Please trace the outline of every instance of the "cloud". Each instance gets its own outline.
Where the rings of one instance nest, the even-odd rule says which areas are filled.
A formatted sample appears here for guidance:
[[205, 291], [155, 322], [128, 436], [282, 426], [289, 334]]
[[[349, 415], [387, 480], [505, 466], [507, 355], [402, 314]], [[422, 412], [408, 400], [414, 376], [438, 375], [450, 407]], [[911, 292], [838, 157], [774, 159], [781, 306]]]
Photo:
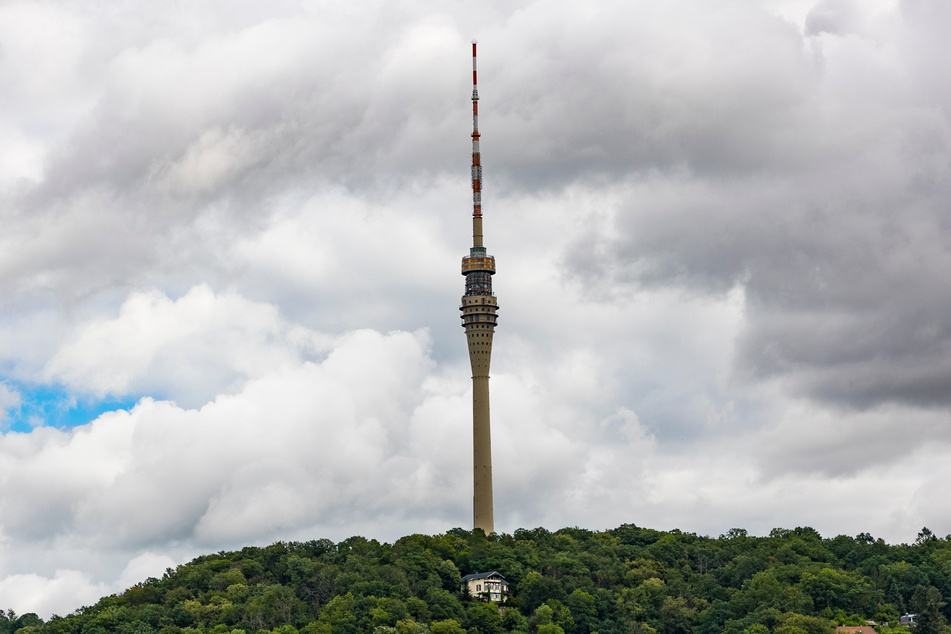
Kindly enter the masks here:
[[[144, 397], [131, 410], [110, 412], [72, 429], [42, 428], [0, 436], [0, 513], [4, 518], [0, 542], [0, 598], [19, 611], [68, 612], [98, 593], [116, 590], [203, 551], [265, 543], [278, 539], [342, 538], [359, 533], [389, 539], [414, 531], [437, 532], [468, 523], [470, 381], [465, 364], [435, 364], [427, 332], [357, 330], [330, 338], [280, 320], [272, 307], [198, 286], [176, 301], [155, 293], [132, 293], [116, 319], [81, 326], [62, 359], [84, 359], [89, 385], [99, 385], [96, 367], [131, 367], [128, 377], [149, 376], [153, 323], [172, 336], [158, 348], [187, 356], [192, 330], [234, 328], [241, 336], [208, 337], [220, 365], [242, 379], [196, 408]], [[597, 357], [587, 352], [581, 328], [554, 352], [500, 329], [492, 385], [497, 527], [584, 525], [602, 529], [629, 521], [655, 526], [684, 526], [714, 535], [738, 524], [760, 533], [787, 522], [809, 523], [824, 531], [841, 530], [842, 520], [809, 503], [819, 495], [852, 513], [884, 491], [898, 499], [932, 500], [934, 483], [912, 468], [925, 446], [913, 443], [889, 462], [877, 449], [876, 437], [891, 442], [893, 413], [885, 412], [877, 419], [881, 433], [853, 451], [848, 444], [855, 433], [828, 425], [823, 412], [803, 408], [773, 429], [746, 428], [733, 402], [697, 401], [683, 410], [689, 419], [673, 434], [659, 428], [649, 398], [625, 396], [633, 384], [616, 364], [635, 357], [627, 346], [650, 340], [667, 350], [675, 333], [698, 331], [697, 324], [735, 330], [743, 303], [644, 294], [638, 302], [598, 326], [627, 344]], [[247, 375], [228, 353], [239, 341], [280, 362], [264, 363]], [[870, 523], [864, 515], [859, 529], [895, 536], [916, 522], [909, 517], [887, 516]], [[100, 360], [102, 341], [115, 341], [140, 356]], [[330, 341], [322, 357], [312, 358], [289, 341]], [[716, 345], [705, 362], [724, 368], [730, 349]], [[663, 302], [692, 307], [676, 323], [663, 323], [672, 312]], [[805, 423], [828, 428], [827, 436], [799, 435]], [[674, 372], [679, 363], [653, 365], [655, 372]], [[658, 351], [641, 350], [644, 363], [658, 360]], [[879, 467], [850, 470], [856, 459]], [[590, 305], [565, 319], [584, 319]], [[618, 401], [644, 405], [644, 415]], [[869, 420], [853, 421], [868, 436]], [[827, 446], [812, 462], [801, 458]], [[686, 342], [684, 355], [701, 348]], [[831, 494], [826, 473], [837, 482]], [[674, 392], [656, 400], [683, 398]], [[784, 447], [773, 455], [762, 447]], [[261, 332], [286, 334], [259, 338]]]
[[826, 0], [813, 7], [806, 17], [805, 24], [805, 35], [810, 36], [815, 36], [825, 33], [837, 35], [846, 35], [856, 30], [861, 13], [858, 7], [849, 0]]
[[47, 618], [65, 606], [76, 606], [76, 610], [83, 605], [92, 605], [100, 598], [110, 593], [108, 584], [93, 582], [89, 575], [75, 570], [59, 570], [51, 579], [35, 574], [10, 575], [0, 580], [0, 596], [7, 605], [16, 605], [20, 608], [16, 612], [21, 615], [30, 612], [42, 614]]
[[0, 383], [0, 425], [8, 419], [10, 410], [17, 407], [21, 404], [21, 397], [19, 392], [16, 388], [11, 386], [6, 383]]
[[273, 306], [248, 301], [232, 293], [215, 294], [208, 286], [196, 286], [175, 302], [155, 290], [133, 293], [120, 307], [118, 317], [82, 324], [47, 364], [44, 372], [46, 380], [62, 382], [74, 391], [90, 393], [99, 397], [135, 394], [161, 394], [189, 408], [203, 405], [219, 394], [234, 392], [249, 378], [262, 376], [305, 358], [317, 357], [329, 350], [330, 338], [293, 327], [282, 320]]
[[57, 570], [50, 578], [35, 573], [10, 575], [0, 579], [0, 599], [4, 604], [17, 606], [15, 612], [22, 615], [31, 612], [36, 613], [46, 620], [55, 613], [64, 616], [83, 606], [92, 605], [104, 596], [120, 592], [151, 577], [161, 577], [167, 568], [175, 566], [176, 562], [166, 556], [147, 552], [132, 558], [114, 583], [95, 582], [90, 574], [77, 570]]
[[[269, 541], [280, 536], [326, 534], [342, 537], [365, 528], [379, 535], [381, 518], [386, 518], [387, 533], [445, 529], [466, 522], [468, 471], [464, 438], [468, 438], [469, 382], [464, 372], [436, 373], [425, 332], [382, 334], [364, 329], [338, 337], [324, 358], [279, 365], [245, 380], [236, 393], [220, 395], [198, 409], [185, 409], [173, 403], [144, 398], [132, 410], [107, 413], [88, 424], [69, 429], [42, 428], [26, 434], [10, 433], [0, 438], [0, 506], [5, 544], [17, 544], [16, 551], [2, 549], [7, 571], [23, 565], [39, 549], [80, 551], [72, 556], [79, 564], [103, 547], [112, 550], [111, 559], [132, 561], [117, 581], [95, 581], [79, 569], [8, 575], [5, 588], [18, 587], [20, 594], [0, 590], [0, 595], [20, 608], [62, 611], [64, 605], [129, 581], [130, 575], [155, 568], [169, 556], [156, 553], [185, 546], [187, 551]], [[497, 444], [502, 478], [519, 484], [500, 487], [501, 508], [523, 508], [502, 521], [513, 523], [525, 509], [542, 508], [560, 491], [578, 486], [564, 469], [565, 460], [575, 457], [588, 465], [586, 478], [609, 492], [608, 481], [627, 468], [628, 446], [650, 454], [654, 447], [632, 412], [623, 409], [599, 423], [605, 446], [591, 453], [577, 442], [585, 429], [552, 428], [567, 424], [562, 404], [543, 395], [528, 398], [518, 381], [503, 374], [497, 379], [500, 422]], [[197, 298], [228, 307], [239, 298], [212, 295], [199, 288], [175, 303], [155, 297], [132, 296], [120, 320], [138, 311], [135, 332], [149, 341], [148, 318], [163, 318]], [[518, 463], [534, 466], [522, 482], [507, 472]], [[96, 346], [87, 343], [77, 358], [96, 359]], [[574, 514], [586, 505], [580, 488], [569, 511]], [[101, 331], [92, 327], [84, 340], [96, 342]], [[247, 322], [255, 322], [254, 310], [237, 313]], [[109, 323], [110, 340], [123, 341]], [[226, 340], [216, 341], [222, 352], [232, 344]]]
[[951, 440], [948, 412], [939, 409], [923, 408], [913, 409], [892, 404], [857, 411], [850, 408], [828, 409], [806, 400], [788, 401], [776, 423], [758, 431], [759, 442], [763, 447], [757, 456], [758, 466], [764, 477], [771, 478], [797, 473], [822, 475], [835, 478], [858, 477], [899, 462], [930, 447], [945, 447]]
[[[85, 567], [101, 547], [129, 560], [152, 547], [166, 549], [189, 543], [189, 552], [202, 545], [257, 543], [290, 532], [327, 530], [356, 520], [351, 511], [362, 507], [368, 519], [389, 513], [397, 525], [408, 523], [407, 513], [434, 500], [417, 496], [409, 486], [418, 470], [443, 474], [446, 464], [461, 460], [459, 445], [446, 446], [438, 468], [425, 455], [428, 447], [410, 443], [412, 426], [434, 424], [424, 418], [412, 423], [416, 407], [426, 398], [425, 378], [432, 367], [425, 332], [384, 334], [358, 330], [339, 339], [320, 363], [304, 360], [268, 370], [249, 380], [234, 394], [219, 396], [199, 409], [185, 409], [171, 402], [142, 399], [132, 410], [107, 413], [90, 423], [70, 429], [41, 428], [30, 433], [7, 433], [0, 440], [4, 543], [18, 546], [3, 549], [4, 568], [9, 571], [32, 560], [39, 569], [73, 551], [73, 558]], [[34, 559], [37, 548], [50, 554]], [[155, 313], [164, 307], [151, 304]]]
[[[710, 119], [728, 135], [744, 139], [744, 156], [760, 156], [755, 167], [717, 159], [719, 173], [709, 171], [701, 154], [688, 155], [679, 169], [630, 176], [607, 213], [610, 222], [590, 227], [576, 241], [568, 257], [575, 275], [592, 287], [611, 289], [674, 285], [704, 293], [722, 293], [740, 283], [746, 291], [748, 328], [738, 338], [737, 374], [754, 381], [782, 377], [792, 393], [821, 401], [864, 408], [890, 403], [940, 407], [948, 402], [946, 294], [939, 290], [947, 264], [947, 234], [942, 201], [946, 198], [948, 131], [943, 117], [931, 115], [941, 103], [928, 101], [915, 85], [907, 95], [895, 95], [888, 87], [917, 76], [925, 63], [908, 34], [927, 28], [915, 18], [902, 22], [892, 13], [892, 35], [885, 48], [862, 36], [839, 41], [824, 56], [824, 64], [802, 77], [803, 70], [777, 70], [777, 83], [793, 77], [786, 101], [770, 103], [756, 91], [739, 100], [778, 117], [771, 131], [752, 129], [747, 122], [716, 116]], [[778, 133], [788, 139], [775, 146]], [[684, 100], [701, 109], [701, 101]]]
[[[230, 391], [192, 389], [207, 402], [194, 408], [144, 397], [132, 410], [106, 413], [89, 424], [66, 430], [47, 428], [27, 434], [7, 434], [0, 441], [7, 463], [4, 475], [4, 535], [19, 540], [72, 538], [77, 535], [131, 549], [184, 541], [197, 544], [244, 543], [310, 527], [314, 530], [386, 515], [404, 523], [432, 504], [457, 520], [467, 477], [465, 450], [468, 380], [463, 372], [436, 372], [426, 332], [382, 334], [364, 329], [334, 338], [320, 359], [294, 354], [274, 331], [295, 334], [297, 342], [327, 341], [318, 334], [280, 324], [271, 308], [199, 286], [175, 302], [154, 293], [131, 295], [117, 319], [87, 325], [49, 366], [76, 389], [128, 390], [130, 386], [173, 375], [172, 367], [182, 366], [184, 375], [208, 357], [217, 360], [218, 370], [206, 369], [197, 376], [234, 375]], [[632, 411], [622, 408], [600, 421], [579, 419], [592, 396], [581, 378], [606, 376], [611, 372], [576, 352], [578, 371], [528, 389], [523, 378], [502, 373], [495, 381], [499, 415], [499, 453], [502, 463], [518, 464], [514, 451], [532, 468], [500, 495], [516, 506], [531, 497], [544, 505], [545, 492], [573, 486], [562, 465], [573, 460], [588, 461], [588, 479], [603, 486], [628, 464], [616, 453], [632, 447], [651, 454], [655, 445]], [[177, 362], [154, 369], [157, 349]], [[587, 442], [597, 447], [592, 453], [577, 441], [600, 429]], [[182, 391], [175, 382], [167, 383], [169, 392]], [[243, 363], [258, 359], [252, 373]]]

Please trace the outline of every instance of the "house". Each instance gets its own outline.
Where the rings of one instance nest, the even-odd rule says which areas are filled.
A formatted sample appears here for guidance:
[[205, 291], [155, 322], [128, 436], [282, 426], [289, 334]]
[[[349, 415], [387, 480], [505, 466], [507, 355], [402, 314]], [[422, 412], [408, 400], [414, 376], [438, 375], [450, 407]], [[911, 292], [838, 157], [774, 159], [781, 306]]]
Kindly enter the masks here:
[[505, 596], [510, 595], [509, 585], [502, 575], [495, 571], [492, 572], [476, 573], [464, 576], [461, 580], [462, 586], [468, 589], [470, 595], [474, 597], [496, 602], [501, 602]]
[[914, 614], [905, 614], [900, 617], [899, 622], [901, 626], [910, 627], [914, 627], [918, 624], [916, 620], [918, 615]]
[[875, 629], [870, 626], [839, 626], [835, 630], [836, 634], [877, 634]]

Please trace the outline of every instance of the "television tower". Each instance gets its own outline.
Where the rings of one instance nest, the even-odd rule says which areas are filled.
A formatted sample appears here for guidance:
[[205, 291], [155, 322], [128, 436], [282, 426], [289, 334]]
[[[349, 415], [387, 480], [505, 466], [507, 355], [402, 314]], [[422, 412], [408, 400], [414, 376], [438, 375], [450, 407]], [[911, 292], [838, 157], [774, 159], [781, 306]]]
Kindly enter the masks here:
[[482, 172], [479, 149], [477, 72], [476, 61], [476, 42], [472, 41], [473, 78], [472, 104], [473, 118], [471, 175], [473, 196], [473, 244], [468, 255], [462, 259], [462, 273], [465, 277], [465, 291], [460, 308], [463, 326], [466, 332], [473, 384], [473, 448], [474, 494], [473, 499], [474, 527], [483, 529], [487, 535], [494, 531], [489, 394], [489, 372], [493, 335], [497, 320], [497, 302], [492, 289], [492, 277], [495, 273], [495, 258], [486, 252], [483, 241], [481, 200]]

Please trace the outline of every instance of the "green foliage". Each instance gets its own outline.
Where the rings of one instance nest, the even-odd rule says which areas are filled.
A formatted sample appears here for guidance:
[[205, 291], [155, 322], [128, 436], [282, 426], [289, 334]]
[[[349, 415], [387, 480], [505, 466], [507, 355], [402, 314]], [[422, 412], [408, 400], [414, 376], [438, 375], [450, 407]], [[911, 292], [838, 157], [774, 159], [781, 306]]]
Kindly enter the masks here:
[[[512, 536], [454, 529], [438, 536], [410, 535], [388, 544], [355, 536], [336, 544], [328, 540], [277, 544], [203, 556], [68, 616], [43, 621], [34, 614], [0, 613], [0, 634], [426, 634], [720, 634], [829, 634], [836, 625], [861, 625], [868, 619], [892, 625], [878, 627], [880, 634], [897, 633], [898, 615], [910, 610], [918, 614], [917, 634], [947, 631], [951, 590], [951, 541], [923, 529], [914, 544], [890, 545], [867, 534], [823, 539], [813, 528], [775, 529], [766, 537], [755, 537], [738, 527], [715, 539], [677, 531], [661, 532], [628, 524], [602, 533], [571, 527], [552, 532], [542, 528], [517, 530]], [[504, 574], [514, 594], [501, 606], [469, 597], [459, 585], [462, 575], [495, 570]]]
[[466, 611], [464, 625], [470, 630], [474, 629], [484, 634], [500, 634], [502, 631], [502, 618], [498, 607], [493, 603], [480, 603], [470, 606]]
[[527, 618], [521, 614], [517, 608], [511, 607], [505, 607], [502, 616], [502, 626], [504, 631], [509, 632], [529, 632], [529, 622]]
[[453, 619], [448, 619], [446, 620], [431, 622], [430, 629], [431, 634], [465, 634], [465, 631], [457, 621]]
[[596, 603], [594, 598], [591, 594], [579, 589], [573, 592], [567, 599], [566, 604], [569, 612], [575, 624], [575, 632], [578, 634], [589, 634], [596, 629], [598, 621], [598, 615]]
[[658, 621], [660, 625], [659, 630], [665, 634], [688, 634], [693, 631], [693, 627], [698, 617], [698, 605], [681, 596], [673, 597], [668, 596], [664, 600], [660, 610]]
[[[912, 597], [911, 605], [913, 610], [918, 614], [916, 632], [920, 634], [938, 634], [944, 631], [946, 619], [941, 610], [945, 605], [940, 591], [932, 586], [921, 586], [916, 589]], [[926, 536], [925, 540], [929, 541], [934, 538]], [[919, 534], [919, 542], [923, 541]]]
[[774, 634], [832, 634], [834, 631], [834, 626], [830, 621], [817, 617], [788, 612], [780, 616], [779, 621], [779, 626], [774, 629]]

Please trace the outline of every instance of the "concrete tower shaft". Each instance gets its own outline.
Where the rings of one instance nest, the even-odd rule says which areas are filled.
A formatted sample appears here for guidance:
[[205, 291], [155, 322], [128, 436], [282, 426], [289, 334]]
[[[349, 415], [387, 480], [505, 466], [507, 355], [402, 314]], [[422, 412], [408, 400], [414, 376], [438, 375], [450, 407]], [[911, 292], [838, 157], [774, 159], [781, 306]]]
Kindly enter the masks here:
[[494, 532], [494, 521], [489, 397], [489, 371], [494, 330], [497, 322], [497, 302], [492, 289], [492, 277], [495, 273], [495, 258], [487, 253], [483, 243], [482, 208], [482, 171], [479, 142], [476, 43], [472, 42], [473, 84], [472, 99], [473, 109], [472, 162], [471, 172], [473, 197], [473, 245], [469, 253], [462, 261], [462, 273], [466, 278], [465, 291], [460, 308], [463, 325], [466, 332], [473, 384], [473, 454], [474, 488], [473, 505], [474, 527], [483, 529], [487, 534]]

